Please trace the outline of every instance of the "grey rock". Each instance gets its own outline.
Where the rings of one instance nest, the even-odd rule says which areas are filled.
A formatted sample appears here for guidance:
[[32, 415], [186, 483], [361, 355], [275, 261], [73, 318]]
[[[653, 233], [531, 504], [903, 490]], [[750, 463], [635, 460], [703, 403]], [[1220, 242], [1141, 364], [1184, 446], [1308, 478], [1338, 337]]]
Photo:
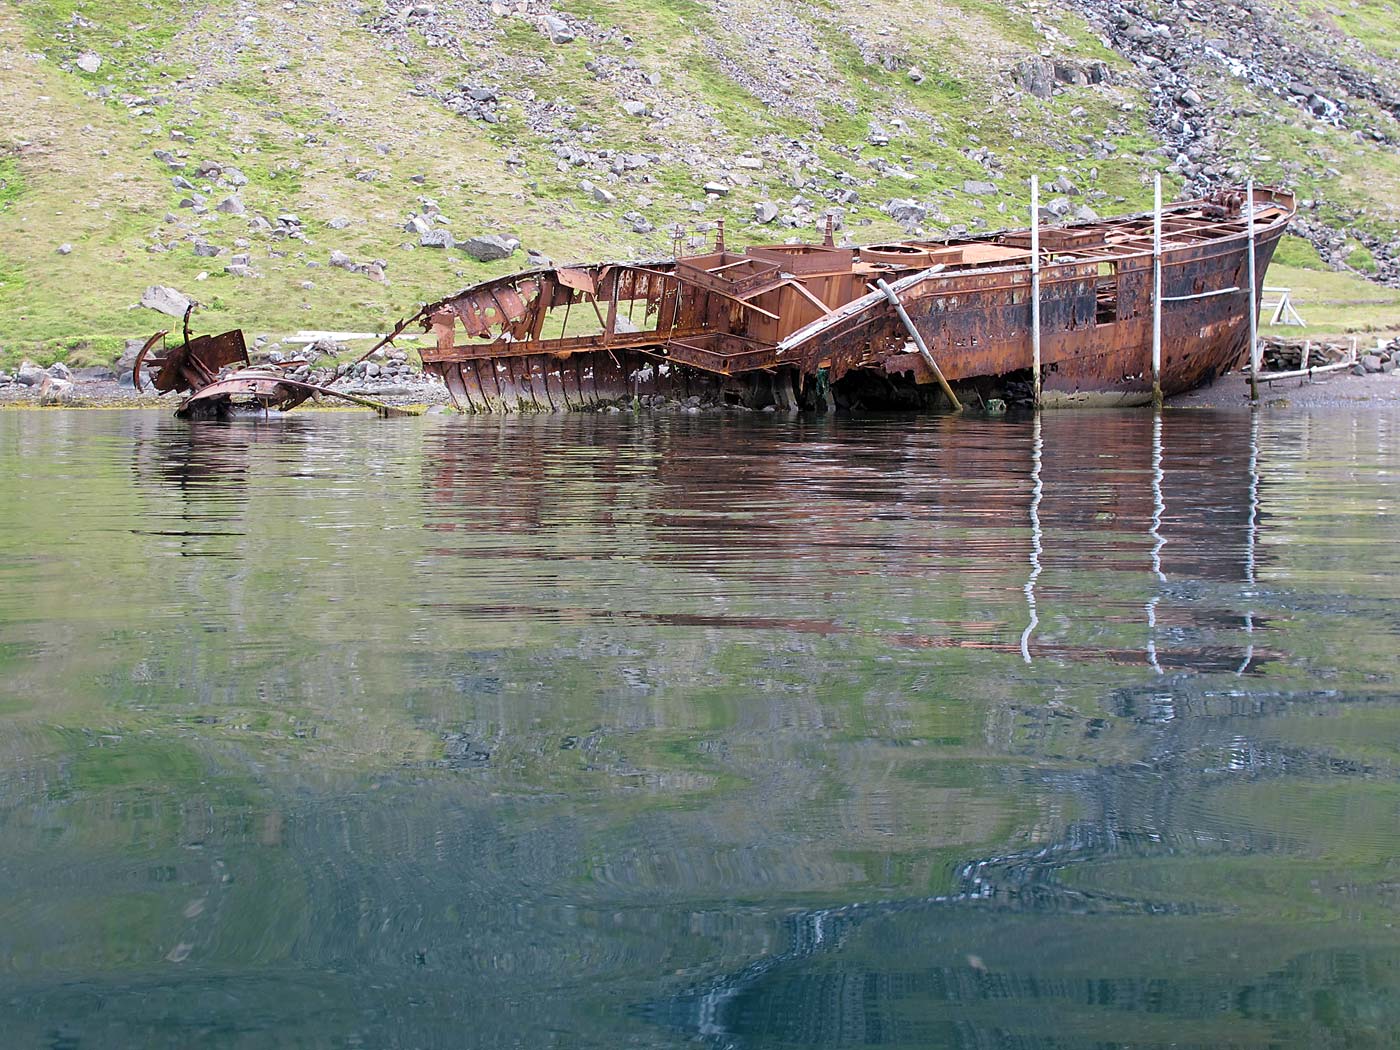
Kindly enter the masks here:
[[258, 276], [250, 266], [243, 264], [231, 263], [225, 267], [225, 272], [234, 277], [247, 278]]
[[342, 216], [338, 216], [331, 219], [327, 224], [329, 228], [337, 230], [345, 229], [351, 225], [351, 220]]
[[41, 405], [54, 405], [63, 404], [71, 401], [75, 393], [74, 384], [68, 380], [45, 376], [37, 386]]
[[241, 199], [235, 196], [229, 196], [220, 201], [215, 207], [216, 211], [224, 214], [237, 215], [242, 215], [246, 213], [246, 208]]
[[1380, 356], [1373, 354], [1366, 354], [1361, 356], [1359, 363], [1366, 373], [1378, 373], [1382, 371], [1384, 366]]
[[339, 250], [334, 250], [330, 253], [329, 262], [330, 266], [348, 270], [355, 270], [355, 264], [349, 255]]
[[891, 199], [881, 210], [898, 222], [908, 224], [922, 223], [927, 216], [927, 208], [912, 199]]
[[73, 374], [66, 364], [59, 362], [55, 362], [48, 367], [46, 371], [49, 376], [70, 382], [73, 378]]
[[755, 215], [754, 220], [757, 223], [766, 225], [774, 222], [778, 218], [779, 210], [775, 204], [765, 201], [759, 203], [754, 206]]
[[170, 286], [148, 286], [140, 300], [140, 305], [174, 317], [183, 318], [187, 310], [194, 300]]
[[428, 234], [433, 228], [432, 224], [426, 219], [421, 216], [412, 216], [407, 222], [404, 227], [405, 231], [422, 236]]
[[595, 185], [591, 187], [591, 194], [596, 201], [605, 204], [611, 204], [616, 202], [616, 195], [603, 187]]
[[494, 261], [509, 258], [518, 246], [518, 243], [495, 234], [479, 234], [461, 242], [459, 246], [469, 257], [482, 262]]
[[48, 375], [43, 369], [32, 361], [26, 359], [22, 361], [14, 379], [21, 385], [33, 387], [39, 384]]
[[725, 184], [718, 182], [712, 181], [706, 183], [703, 187], [703, 191], [708, 195], [713, 195], [722, 197], [727, 196], [730, 192], [730, 187]]
[[449, 249], [455, 248], [455, 240], [450, 230], [439, 228], [434, 228], [423, 232], [420, 237], [420, 244], [424, 247], [431, 247]]
[[201, 242], [196, 242], [193, 249], [194, 255], [198, 257], [217, 257], [222, 251], [221, 247]]
[[56, 251], [57, 254], [66, 256], [72, 253], [74, 247], [69, 243], [64, 243], [59, 245]]
[[997, 195], [999, 191], [997, 186], [992, 182], [968, 180], [963, 183], [963, 191], [968, 194], [978, 196], [992, 196]]
[[194, 185], [182, 175], [174, 175], [171, 180], [173, 188], [184, 190], [194, 190]]
[[75, 63], [80, 70], [90, 74], [95, 74], [100, 69], [102, 62], [101, 56], [94, 52], [88, 51], [79, 55], [75, 61]]
[[622, 108], [627, 115], [633, 117], [643, 117], [650, 116], [652, 112], [652, 106], [647, 102], [632, 100], [622, 102]]
[[1055, 84], [1055, 71], [1053, 63], [1045, 59], [1036, 58], [1023, 61], [1014, 68], [1011, 75], [1012, 82], [1022, 90], [1039, 98], [1047, 99], [1052, 96]]
[[570, 43], [575, 39], [575, 35], [566, 22], [554, 15], [545, 15], [542, 24], [542, 30], [551, 43], [558, 45]]

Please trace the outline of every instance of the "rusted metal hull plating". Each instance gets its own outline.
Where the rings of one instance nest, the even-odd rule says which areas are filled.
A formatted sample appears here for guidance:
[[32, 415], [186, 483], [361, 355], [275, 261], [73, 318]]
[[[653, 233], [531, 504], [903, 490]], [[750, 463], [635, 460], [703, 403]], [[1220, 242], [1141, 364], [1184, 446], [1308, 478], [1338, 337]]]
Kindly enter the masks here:
[[[931, 387], [937, 379], [875, 281], [887, 279], [948, 380], [968, 382], [1018, 375], [1031, 369], [1031, 264], [1029, 231], [1009, 231], [976, 238], [845, 248], [824, 244], [762, 246], [642, 263], [606, 263], [535, 270], [489, 281], [425, 307], [415, 318], [434, 340], [422, 354], [425, 368], [442, 377], [459, 409], [480, 412], [553, 411], [591, 408], [650, 394], [720, 396], [749, 404], [821, 404], [817, 393], [859, 373]], [[1040, 230], [1040, 293], [1043, 393], [1046, 403], [1139, 403], [1151, 400], [1152, 253], [1150, 214]], [[1238, 190], [1167, 208], [1164, 230], [1162, 391], [1169, 395], [1203, 384], [1238, 363], [1248, 340], [1247, 207], [1254, 208], [1259, 283], [1294, 210], [1290, 194], [1256, 189], [1251, 203]]]

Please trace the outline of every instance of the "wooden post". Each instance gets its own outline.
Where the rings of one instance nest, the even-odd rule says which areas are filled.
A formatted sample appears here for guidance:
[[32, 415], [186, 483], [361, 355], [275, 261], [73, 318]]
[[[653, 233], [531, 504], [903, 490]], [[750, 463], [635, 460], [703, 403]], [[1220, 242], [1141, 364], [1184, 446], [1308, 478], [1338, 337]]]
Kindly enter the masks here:
[[878, 279], [875, 286], [882, 292], [896, 311], [907, 332], [916, 346], [920, 354], [933, 372], [938, 383], [956, 411], [961, 411], [963, 407], [948, 383], [928, 348], [922, 336], [914, 325], [898, 296], [883, 279]]
[[1159, 172], [1154, 177], [1153, 273], [1153, 299], [1152, 360], [1153, 404], [1160, 408], [1163, 400], [1161, 383], [1162, 337], [1162, 202], [1161, 177]]
[[1246, 197], [1248, 241], [1248, 269], [1249, 293], [1248, 297], [1249, 319], [1249, 341], [1251, 369], [1251, 401], [1258, 401], [1258, 383], [1257, 378], [1261, 364], [1257, 334], [1257, 304], [1255, 234], [1253, 180], [1249, 179], [1247, 183]]
[[1039, 193], [1038, 175], [1031, 175], [1031, 305], [1033, 396], [1035, 406], [1039, 408], [1041, 404], [1041, 377], [1040, 278]]

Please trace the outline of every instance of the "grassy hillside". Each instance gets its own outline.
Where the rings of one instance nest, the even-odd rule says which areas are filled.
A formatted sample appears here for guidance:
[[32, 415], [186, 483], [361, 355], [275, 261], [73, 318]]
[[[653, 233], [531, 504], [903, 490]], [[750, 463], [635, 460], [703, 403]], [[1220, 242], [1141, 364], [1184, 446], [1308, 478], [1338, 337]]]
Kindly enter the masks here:
[[[866, 241], [905, 233], [887, 213], [890, 200], [918, 201], [926, 232], [1023, 224], [1026, 178], [1065, 176], [1078, 192], [1070, 200], [1105, 214], [1148, 205], [1151, 170], [1165, 170], [1174, 155], [1152, 124], [1152, 86], [1139, 67], [1106, 46], [1092, 9], [1079, 4], [996, 4], [979, 0], [877, 0], [859, 5], [837, 0], [555, 0], [451, 0], [434, 4], [144, 0], [0, 0], [0, 103], [8, 113], [0, 133], [0, 365], [23, 354], [100, 360], [162, 321], [135, 305], [147, 284], [172, 284], [200, 300], [202, 330], [241, 325], [253, 336], [310, 327], [369, 331], [467, 283], [528, 265], [527, 250], [558, 259], [668, 255], [676, 222], [690, 229], [723, 218], [736, 243], [815, 235], [827, 210], [836, 210], [848, 238]], [[1400, 168], [1386, 142], [1358, 142], [1345, 127], [1320, 130], [1273, 98], [1251, 104], [1233, 139], [1258, 173], [1328, 199], [1320, 223], [1360, 223], [1371, 240], [1395, 229]], [[1343, 17], [1316, 3], [1309, 17], [1333, 19], [1356, 52], [1385, 70], [1397, 60], [1387, 31], [1400, 25], [1390, 4], [1354, 3]], [[524, 247], [508, 260], [479, 264], [458, 250], [425, 247], [405, 223], [434, 208], [425, 220], [461, 239], [488, 232], [518, 236]], [[1048, 99], [1028, 90], [1018, 69], [1045, 56], [1104, 83], [1060, 83]], [[1358, 239], [1350, 254], [1355, 272], [1338, 297], [1384, 299], [1371, 323], [1384, 323], [1396, 296], [1362, 282], [1370, 249]], [[329, 266], [332, 251], [346, 253], [361, 272]], [[757, 204], [773, 204], [778, 220], [758, 225]], [[380, 261], [383, 281], [362, 271]]]

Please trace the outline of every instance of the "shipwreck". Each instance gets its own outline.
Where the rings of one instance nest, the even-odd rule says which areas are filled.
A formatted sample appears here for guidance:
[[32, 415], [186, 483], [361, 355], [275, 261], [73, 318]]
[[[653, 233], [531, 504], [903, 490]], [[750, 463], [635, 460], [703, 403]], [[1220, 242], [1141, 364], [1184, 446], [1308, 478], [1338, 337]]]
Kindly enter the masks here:
[[[727, 247], [722, 223], [710, 251], [645, 262], [608, 262], [534, 269], [484, 282], [429, 305], [397, 325], [380, 347], [416, 324], [432, 338], [421, 353], [424, 369], [441, 377], [460, 411], [495, 413], [588, 410], [658, 394], [785, 411], [960, 406], [964, 398], [1018, 398], [1040, 404], [1140, 405], [1208, 383], [1249, 356], [1265, 272], [1296, 207], [1288, 192], [1251, 186], [1124, 217], [952, 238], [839, 247], [829, 222], [824, 242]], [[294, 382], [270, 367], [248, 367], [240, 333], [187, 341], [162, 359], [154, 377], [157, 389], [189, 391], [182, 415], [219, 414], [238, 401], [285, 409], [336, 389]]]

